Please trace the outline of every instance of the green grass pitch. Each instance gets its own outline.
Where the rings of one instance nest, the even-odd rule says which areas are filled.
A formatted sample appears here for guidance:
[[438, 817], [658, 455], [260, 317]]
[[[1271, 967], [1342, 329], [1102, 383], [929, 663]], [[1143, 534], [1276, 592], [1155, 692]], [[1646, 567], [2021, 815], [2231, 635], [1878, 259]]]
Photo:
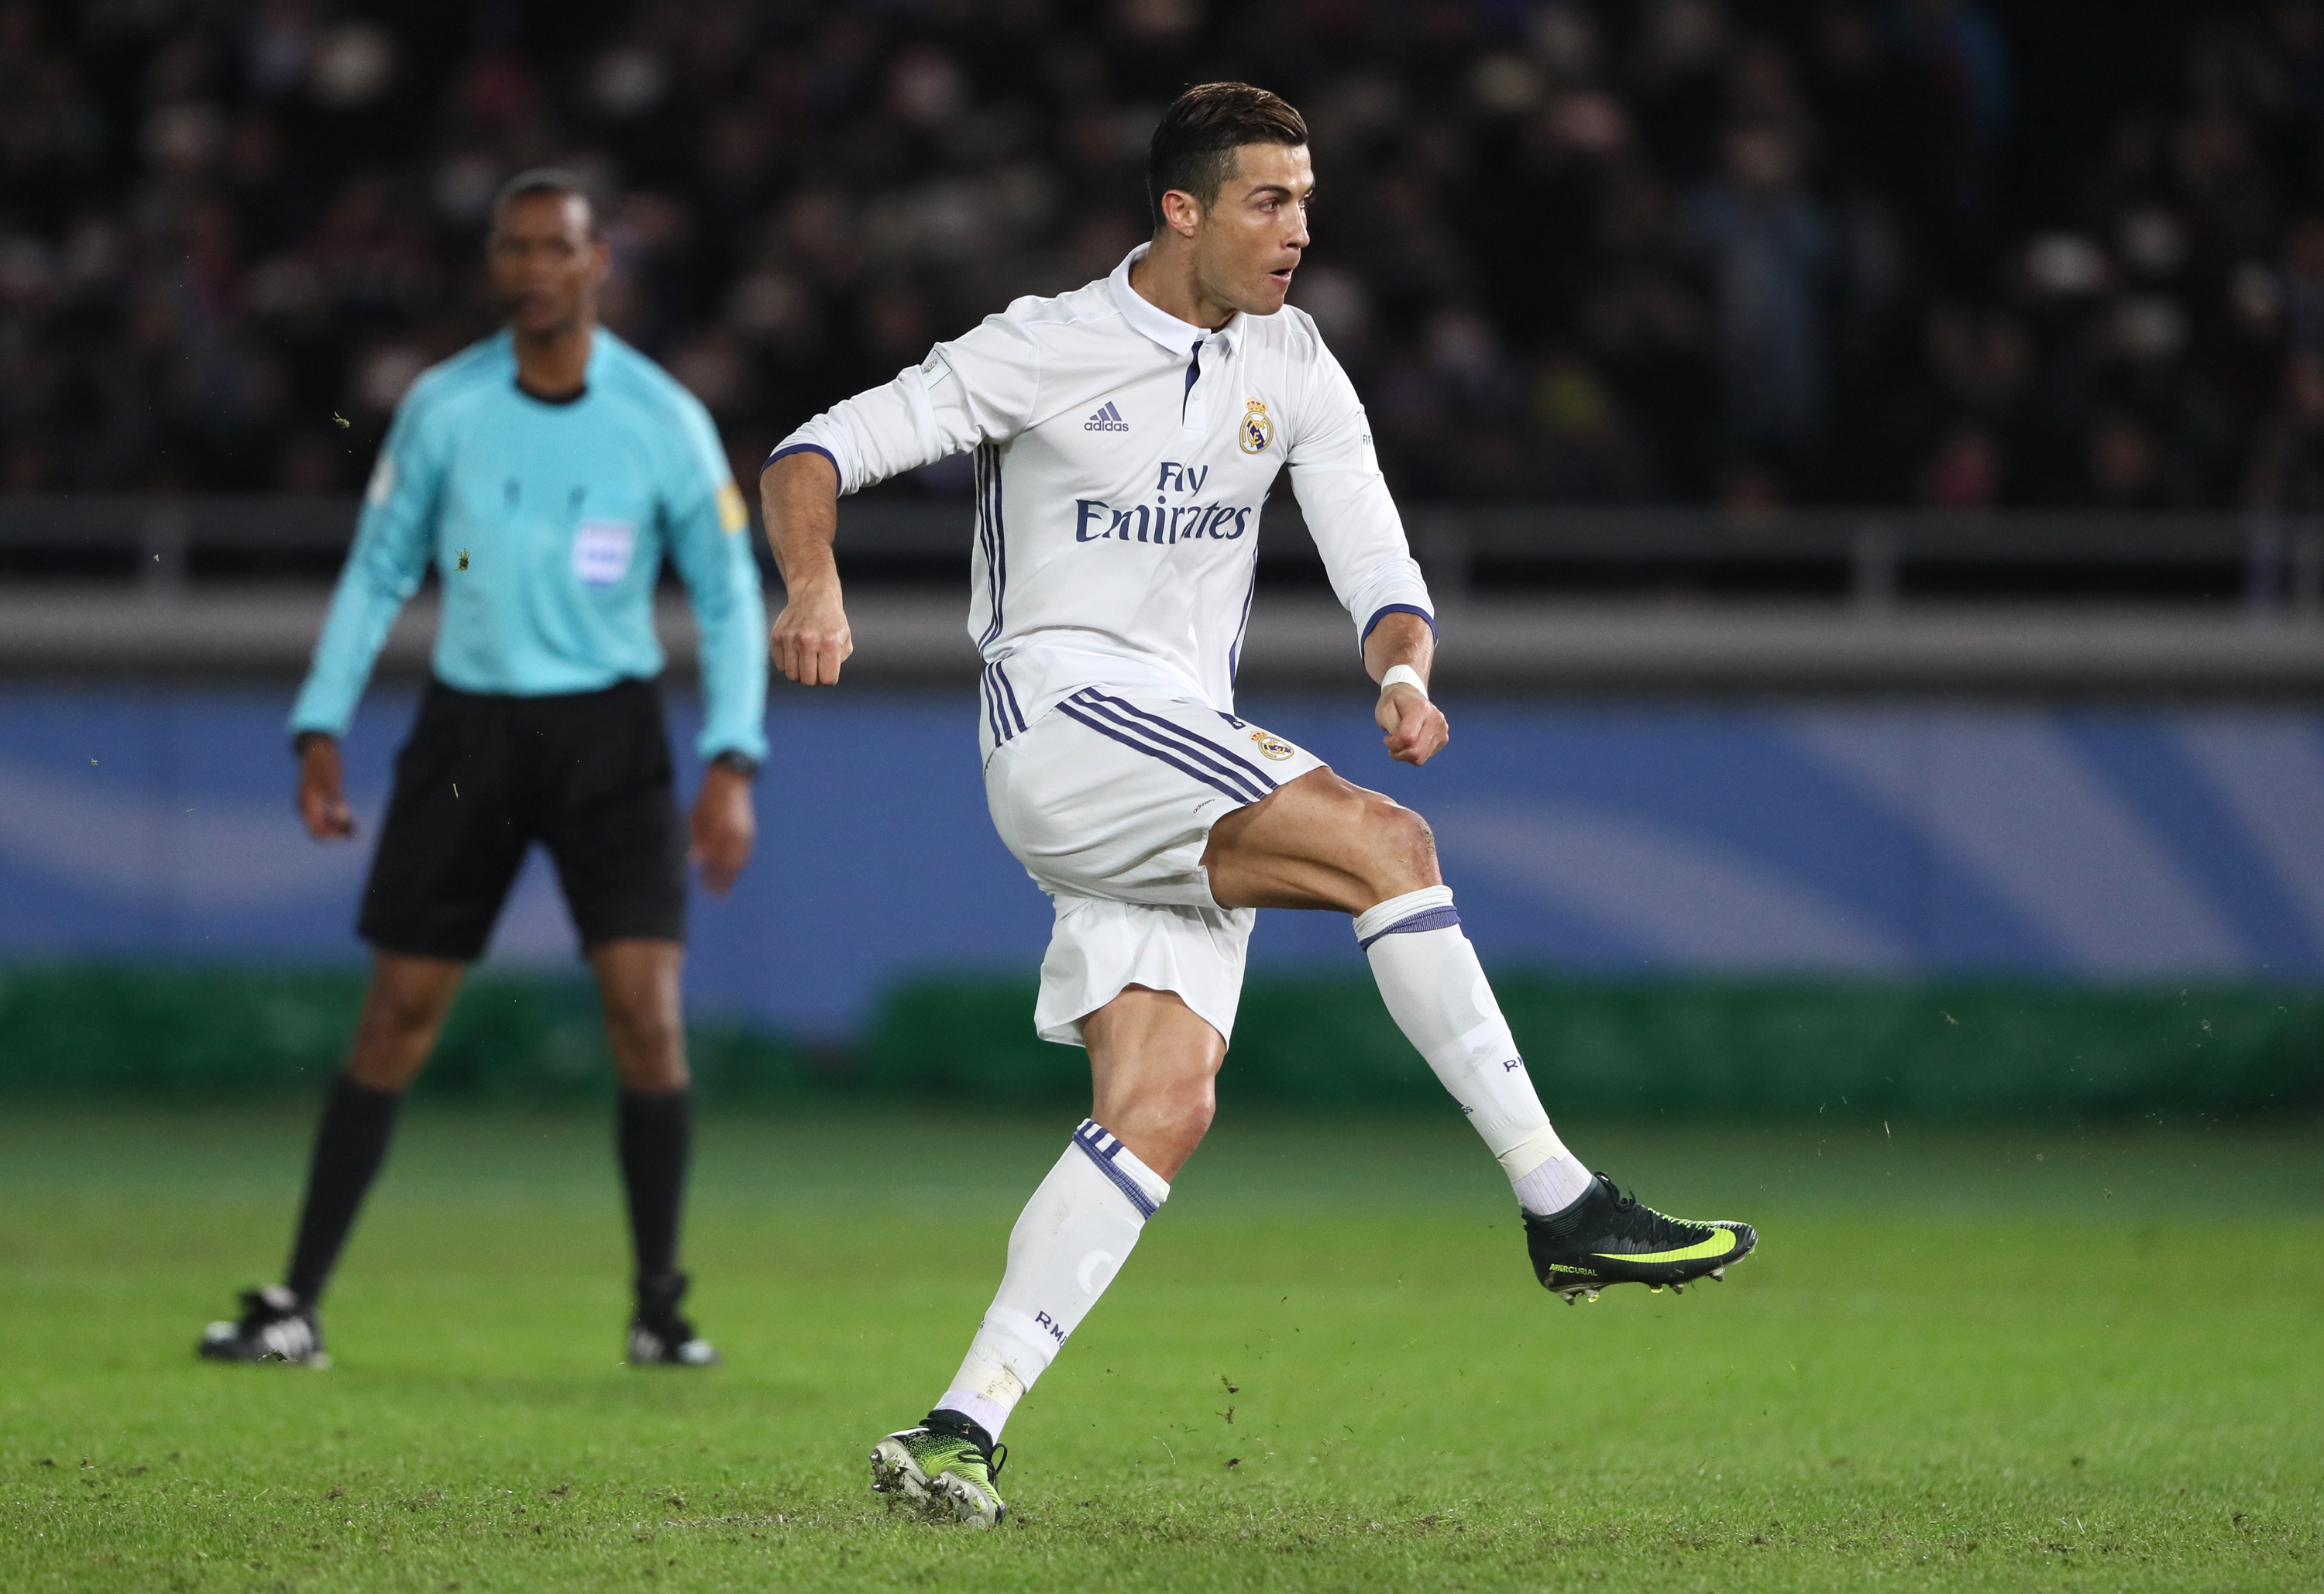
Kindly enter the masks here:
[[1683, 1299], [1628, 1288], [1570, 1309], [1535, 1286], [1498, 1173], [1452, 1112], [1406, 1121], [1227, 1115], [1113, 1290], [1010, 1427], [1012, 1525], [986, 1536], [893, 1516], [865, 1488], [867, 1446], [938, 1393], [990, 1292], [1017, 1204], [1064, 1144], [1071, 1112], [954, 1118], [817, 1109], [793, 1118], [709, 1116], [689, 1241], [699, 1317], [730, 1362], [707, 1375], [619, 1367], [623, 1243], [603, 1118], [416, 1110], [329, 1303], [332, 1371], [208, 1367], [190, 1355], [200, 1324], [279, 1263], [305, 1145], [305, 1114], [12, 1111], [0, 1125], [0, 1586], [9, 1589], [2284, 1589], [2324, 1586], [2324, 1133], [2297, 1129], [1951, 1131], [1854, 1121], [1720, 1130], [1564, 1126], [1584, 1154], [1674, 1212], [1757, 1221], [1759, 1254]]

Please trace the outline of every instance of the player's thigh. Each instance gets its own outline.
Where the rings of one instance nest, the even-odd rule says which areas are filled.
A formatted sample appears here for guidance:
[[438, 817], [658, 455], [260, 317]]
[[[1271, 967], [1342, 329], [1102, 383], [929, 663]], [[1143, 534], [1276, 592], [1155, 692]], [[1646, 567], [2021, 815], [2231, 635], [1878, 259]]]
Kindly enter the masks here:
[[438, 685], [430, 687], [396, 763], [393, 788], [373, 859], [358, 926], [360, 935], [378, 951], [466, 963], [481, 954], [530, 840], [507, 737], [506, 700], [461, 694]]
[[527, 774], [537, 788], [537, 823], [585, 949], [627, 939], [682, 943], [685, 937], [687, 832], [676, 802], [673, 769], [659, 692], [648, 683], [630, 682], [602, 691], [528, 705]]
[[1397, 895], [1441, 883], [1432, 834], [1422, 816], [1381, 794], [1351, 784], [1328, 769], [1319, 769], [1293, 780], [1264, 799], [1222, 818], [1211, 830], [1204, 861], [1215, 898], [1225, 907], [1335, 909], [1355, 914]]
[[1062, 701], [997, 750], [986, 765], [985, 788], [996, 831], [1034, 879], [1051, 893], [1157, 906], [1216, 907], [1201, 864], [1212, 826], [1322, 764], [1314, 756], [1259, 728], [1194, 700], [1131, 696], [1091, 686]]

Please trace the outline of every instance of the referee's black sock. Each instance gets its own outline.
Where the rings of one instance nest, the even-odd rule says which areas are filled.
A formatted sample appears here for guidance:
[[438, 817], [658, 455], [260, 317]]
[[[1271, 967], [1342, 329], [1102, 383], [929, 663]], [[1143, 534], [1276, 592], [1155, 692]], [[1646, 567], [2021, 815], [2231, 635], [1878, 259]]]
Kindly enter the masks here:
[[650, 1094], [624, 1089], [619, 1092], [616, 1146], [627, 1193], [637, 1276], [642, 1293], [650, 1282], [665, 1280], [676, 1271], [679, 1227], [691, 1143], [690, 1087]]
[[315, 1140], [303, 1210], [285, 1282], [288, 1288], [310, 1305], [319, 1297], [387, 1150], [402, 1093], [371, 1090], [341, 1073], [326, 1101]]

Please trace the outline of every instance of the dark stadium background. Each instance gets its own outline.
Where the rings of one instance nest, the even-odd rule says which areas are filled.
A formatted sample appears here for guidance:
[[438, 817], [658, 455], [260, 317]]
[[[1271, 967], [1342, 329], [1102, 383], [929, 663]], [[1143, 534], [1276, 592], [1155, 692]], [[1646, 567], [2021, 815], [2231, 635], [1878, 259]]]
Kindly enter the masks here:
[[[363, 954], [349, 927], [364, 850], [312, 847], [290, 819], [281, 726], [391, 410], [417, 372], [492, 327], [479, 253], [494, 186], [525, 165], [569, 163], [602, 187], [616, 260], [609, 318], [709, 404], [743, 484], [788, 428], [1009, 301], [1102, 275], [1147, 229], [1141, 155], [1158, 106], [1186, 83], [1234, 75], [1277, 88], [1310, 115], [1322, 187], [1295, 299], [1318, 318], [1362, 392], [1446, 630], [1437, 685], [1466, 735], [1424, 776], [1378, 769], [1345, 633], [1286, 493], [1267, 512], [1242, 709], [1431, 813], [1482, 947], [1567, 1101], [1792, 1109], [1824, 1092], [1962, 1112], [2318, 1100], [2324, 889], [2324, 5], [1997, 4], [1990, 0], [1589, 0], [376, 5], [0, 2], [0, 1087], [271, 1091], [336, 1066]], [[714, 1085], [997, 1081], [1071, 1094], [1078, 1057], [1030, 1041], [1023, 1012], [1048, 909], [988, 833], [976, 785], [962, 599], [967, 471], [956, 463], [886, 485], [849, 508], [841, 550], [861, 651], [839, 696], [773, 691], [767, 849], [731, 903], [698, 902], [690, 993]], [[489, 971], [511, 1003], [464, 1006], [435, 1086], [600, 1087], [602, 1057], [561, 907], [536, 867], [503, 924]], [[1229, 1073], [1252, 1089], [1380, 1097], [1434, 1090], [1378, 1012], [1338, 925], [1277, 914], [1254, 943], [1255, 1003], [1348, 1020], [1269, 1052], [1254, 1026]], [[358, 811], [374, 817], [434, 619], [425, 591], [395, 636], [348, 750]], [[679, 723], [690, 719], [691, 627], [673, 584], [662, 609]]]
[[[1296, 299], [1318, 316], [1368, 397], [1397, 489], [1422, 499], [2225, 507], [2315, 502], [2324, 391], [2324, 223], [2315, 219], [2324, 111], [2324, 13], [2313, 5], [1561, 3], [1332, 0], [1209, 7], [1191, 0], [890, 4], [24, 4], [0, 6], [0, 472], [7, 490], [350, 490], [410, 376], [490, 325], [476, 256], [493, 183], [524, 164], [566, 161], [603, 180], [622, 271], [612, 319], [713, 406], [744, 479], [774, 437], [1020, 293], [1056, 291], [1104, 272], [1148, 226], [1139, 162], [1158, 105], [1188, 81], [1241, 76], [1283, 91], [1311, 115], [1323, 187]], [[939, 470], [893, 492], [958, 492]]]

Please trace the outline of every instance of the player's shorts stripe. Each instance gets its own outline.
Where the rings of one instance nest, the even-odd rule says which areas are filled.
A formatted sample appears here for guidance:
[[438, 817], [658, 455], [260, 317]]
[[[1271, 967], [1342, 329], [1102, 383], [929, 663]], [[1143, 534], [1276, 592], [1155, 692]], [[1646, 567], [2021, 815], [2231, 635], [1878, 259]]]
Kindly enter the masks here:
[[1272, 791], [1278, 784], [1256, 765], [1166, 717], [1141, 709], [1128, 701], [1090, 688], [1076, 696], [1090, 703], [1105, 705], [1156, 728], [1147, 733], [1161, 740], [1176, 742], [1190, 752], [1199, 752], [1227, 762], [1242, 776], [1258, 783], [1263, 791]]
[[1009, 739], [997, 708], [997, 697], [991, 677], [991, 666], [987, 664], [981, 669], [980, 688], [980, 705], [983, 714], [987, 731], [991, 733], [996, 746]]
[[994, 661], [982, 666], [982, 695], [989, 728], [992, 731], [996, 742], [1004, 742], [1028, 727], [1000, 662]]
[[[1222, 769], [1255, 782], [1265, 791], [1274, 790], [1277, 783], [1258, 766], [1181, 724], [1139, 707], [1125, 699], [1107, 695], [1095, 688], [1087, 688], [1075, 696], [1093, 705], [1103, 705], [1144, 723], [1131, 728], [1181, 747], [1186, 751], [1222, 761], [1232, 769]], [[1242, 723], [1226, 715], [1220, 716], [1240, 729]]]
[[1017, 730], [1020, 732], [1028, 728], [1021, 709], [1001, 664], [996, 660], [991, 667], [993, 675], [1005, 697], [1007, 710]]
[[1118, 708], [1104, 702], [1077, 699], [1087, 712], [1118, 728], [1125, 736], [1204, 768], [1236, 789], [1244, 801], [1260, 801], [1274, 787], [1274, 782], [1253, 779], [1239, 766], [1239, 761], [1196, 736], [1167, 736], [1121, 714]]
[[[1099, 1149], [1101, 1139], [1111, 1139], [1091, 1121], [1085, 1120], [1083, 1129], [1075, 1130], [1073, 1141], [1123, 1194], [1144, 1219], [1151, 1219], [1158, 1207], [1129, 1174], [1116, 1166], [1108, 1151]], [[1119, 1149], [1119, 1143], [1115, 1141], [1113, 1149]]]
[[1360, 948], [1368, 949], [1370, 944], [1387, 935], [1409, 933], [1418, 933], [1459, 926], [1461, 922], [1456, 907], [1448, 904], [1425, 909], [1360, 941]]
[[1114, 725], [1128, 735], [1200, 764], [1241, 789], [1243, 801], [1259, 801], [1275, 788], [1276, 783], [1222, 749], [1184, 728], [1153, 715], [1142, 714], [1126, 704], [1087, 688], [1073, 699], [1089, 712]]
[[1130, 737], [1084, 712], [1069, 700], [1057, 705], [1058, 711], [1091, 729], [1130, 748], [1172, 767], [1186, 776], [1221, 792], [1238, 804], [1247, 804], [1259, 800], [1254, 794], [1229, 784], [1225, 780], [1147, 742]]

